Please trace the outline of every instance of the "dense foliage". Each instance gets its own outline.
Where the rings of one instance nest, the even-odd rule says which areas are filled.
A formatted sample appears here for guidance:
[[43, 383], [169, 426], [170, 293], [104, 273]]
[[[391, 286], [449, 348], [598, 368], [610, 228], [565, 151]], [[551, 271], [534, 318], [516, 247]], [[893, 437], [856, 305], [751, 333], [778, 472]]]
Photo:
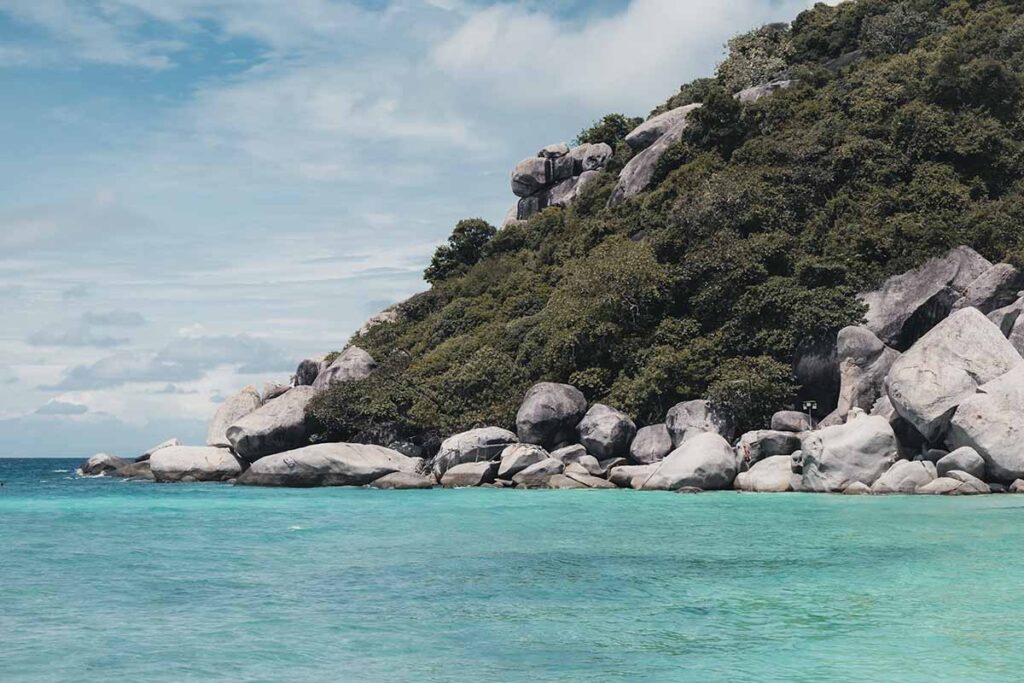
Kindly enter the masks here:
[[[434, 288], [404, 304], [402, 321], [377, 327], [357, 342], [379, 359], [385, 371], [371, 381], [335, 388], [313, 405], [312, 414], [325, 431], [343, 439], [385, 423], [448, 433], [480, 423], [511, 426], [517, 402], [529, 384], [540, 379], [573, 382], [593, 401], [606, 401], [632, 413], [641, 424], [659, 421], [676, 401], [708, 395], [731, 404], [749, 427], [796, 396], [789, 366], [797, 344], [832, 335], [864, 314], [855, 294], [958, 244], [969, 244], [991, 259], [1024, 262], [1024, 168], [1021, 157], [1024, 134], [1024, 4], [1005, 0], [861, 0], [807, 10], [788, 27], [773, 26], [736, 38], [716, 77], [687, 84], [659, 110], [704, 101], [684, 139], [663, 158], [651, 190], [616, 208], [606, 207], [622, 157], [568, 209], [552, 209], [494, 233], [476, 224], [465, 250], [461, 226], [427, 271]], [[753, 104], [740, 104], [731, 96], [737, 89], [782, 74], [799, 83]], [[580, 135], [580, 141], [607, 141], [626, 156], [624, 118], [612, 116]]]

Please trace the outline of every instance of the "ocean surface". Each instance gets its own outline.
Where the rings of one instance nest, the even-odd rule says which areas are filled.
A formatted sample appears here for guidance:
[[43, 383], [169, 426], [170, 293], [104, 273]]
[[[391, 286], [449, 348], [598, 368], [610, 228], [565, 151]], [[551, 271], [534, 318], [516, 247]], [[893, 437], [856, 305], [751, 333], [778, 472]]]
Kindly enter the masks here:
[[205, 484], [161, 485], [73, 475], [77, 460], [0, 460], [0, 656], [0, 681], [149, 682], [217, 681], [492, 682], [523, 681], [1020, 681], [1024, 620], [1020, 602], [1024, 576], [1024, 497], [925, 498], [716, 493], [696, 495], [618, 491], [537, 491], [487, 490], [381, 491], [358, 489], [276, 490]]

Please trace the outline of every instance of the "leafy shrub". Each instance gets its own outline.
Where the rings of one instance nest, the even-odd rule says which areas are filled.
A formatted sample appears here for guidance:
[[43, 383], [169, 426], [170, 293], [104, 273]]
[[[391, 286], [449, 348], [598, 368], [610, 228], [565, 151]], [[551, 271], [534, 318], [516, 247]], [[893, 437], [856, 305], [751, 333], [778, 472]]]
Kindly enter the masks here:
[[446, 245], [438, 246], [424, 275], [424, 279], [433, 284], [463, 273], [471, 266], [477, 263], [482, 257], [484, 248], [496, 233], [496, 229], [482, 219], [467, 219], [459, 222], [456, 226]]

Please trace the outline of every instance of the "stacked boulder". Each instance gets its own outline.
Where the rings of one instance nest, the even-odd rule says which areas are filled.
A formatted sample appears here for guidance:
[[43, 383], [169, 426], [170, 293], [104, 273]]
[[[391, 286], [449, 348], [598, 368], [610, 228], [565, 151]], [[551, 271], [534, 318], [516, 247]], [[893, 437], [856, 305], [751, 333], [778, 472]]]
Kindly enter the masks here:
[[613, 153], [612, 149], [607, 143], [583, 144], [571, 149], [565, 143], [547, 146], [539, 151], [536, 156], [521, 161], [512, 172], [511, 181], [513, 193], [521, 199], [506, 220], [506, 224], [518, 220], [526, 220], [548, 207], [569, 205], [579, 193], [598, 173], [607, 164]]

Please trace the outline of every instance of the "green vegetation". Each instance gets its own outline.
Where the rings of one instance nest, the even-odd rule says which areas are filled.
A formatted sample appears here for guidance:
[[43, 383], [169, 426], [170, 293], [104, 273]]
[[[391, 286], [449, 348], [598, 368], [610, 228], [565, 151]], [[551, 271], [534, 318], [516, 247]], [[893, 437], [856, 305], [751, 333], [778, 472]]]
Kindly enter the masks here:
[[[358, 342], [382, 364], [383, 372], [369, 381], [336, 387], [314, 403], [310, 414], [323, 430], [341, 439], [388, 424], [407, 430], [448, 433], [482, 423], [510, 426], [522, 392], [535, 380], [576, 383], [592, 401], [605, 401], [630, 412], [642, 424], [660, 421], [671, 404], [706, 395], [733, 405], [744, 427], [763, 426], [765, 415], [793, 400], [797, 389], [789, 372], [795, 346], [802, 341], [832, 337], [843, 326], [860, 320], [864, 310], [854, 294], [959, 244], [969, 244], [990, 258], [1024, 264], [1024, 102], [1024, 4], [1005, 0], [861, 0], [804, 11], [789, 27], [769, 27], [735, 39], [715, 78], [691, 82], [657, 111], [695, 101], [704, 102], [682, 142], [664, 156], [651, 190], [616, 208], [605, 208], [618, 170], [630, 154], [620, 139], [633, 123], [612, 115], [580, 135], [580, 140], [615, 144], [617, 159], [569, 209], [548, 209], [526, 223], [496, 231], [480, 222], [461, 223], [427, 270], [434, 288], [404, 304], [402, 321], [377, 327]], [[731, 97], [736, 89], [783, 73], [799, 84], [750, 105], [741, 105]]]

